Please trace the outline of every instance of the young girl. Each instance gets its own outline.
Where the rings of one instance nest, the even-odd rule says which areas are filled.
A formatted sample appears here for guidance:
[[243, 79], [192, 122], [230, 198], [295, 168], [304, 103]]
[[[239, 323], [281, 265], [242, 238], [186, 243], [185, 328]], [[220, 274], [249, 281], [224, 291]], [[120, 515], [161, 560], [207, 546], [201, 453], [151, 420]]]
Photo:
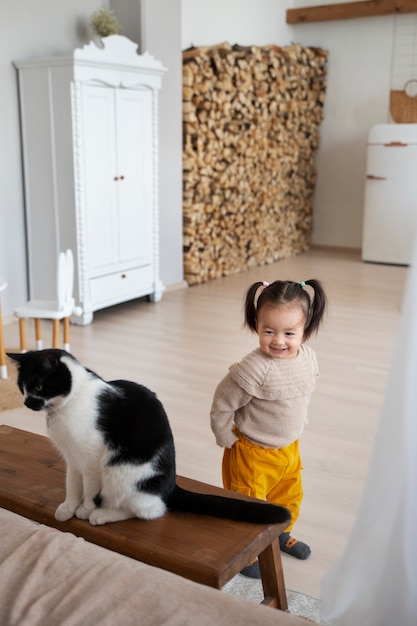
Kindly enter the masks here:
[[[303, 494], [301, 473], [302, 467], [299, 449], [299, 439], [306, 423], [308, 406], [318, 373], [315, 353], [304, 342], [319, 329], [326, 306], [326, 297], [320, 281], [312, 279], [301, 283], [289, 281], [256, 282], [247, 290], [245, 302], [245, 325], [259, 336], [259, 347], [229, 368], [229, 372], [216, 388], [210, 414], [212, 428], [218, 445], [224, 448], [222, 472], [224, 488], [288, 507], [291, 513], [291, 523], [279, 538], [281, 550], [300, 559], [307, 559], [311, 552], [308, 545], [293, 538], [290, 533], [298, 517]], [[257, 560], [242, 570], [243, 574], [255, 578], [261, 578]]]

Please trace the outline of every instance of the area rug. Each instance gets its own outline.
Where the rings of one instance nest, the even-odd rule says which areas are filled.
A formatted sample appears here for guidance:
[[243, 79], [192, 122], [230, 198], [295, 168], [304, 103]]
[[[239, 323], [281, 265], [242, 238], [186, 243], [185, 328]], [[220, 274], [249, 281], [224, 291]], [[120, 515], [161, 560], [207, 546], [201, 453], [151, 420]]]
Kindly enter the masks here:
[[0, 411], [8, 410], [23, 406], [22, 396], [17, 385], [17, 369], [14, 363], [7, 357], [7, 363], [8, 379], [0, 379]]
[[[288, 609], [291, 614], [303, 617], [316, 624], [323, 626], [332, 626], [321, 619], [321, 604], [319, 600], [308, 595], [289, 590], [287, 588]], [[263, 599], [263, 595], [262, 584], [260, 580], [254, 580], [239, 574], [236, 576], [223, 587], [222, 591], [243, 597], [253, 602], [260, 603]]]

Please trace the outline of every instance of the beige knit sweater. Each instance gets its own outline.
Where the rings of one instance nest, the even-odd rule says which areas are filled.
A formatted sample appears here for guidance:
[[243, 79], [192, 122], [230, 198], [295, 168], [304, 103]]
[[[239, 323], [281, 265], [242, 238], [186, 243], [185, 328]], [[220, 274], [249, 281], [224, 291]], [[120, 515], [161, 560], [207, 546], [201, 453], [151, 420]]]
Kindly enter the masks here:
[[231, 447], [237, 439], [233, 429], [235, 424], [244, 437], [257, 444], [267, 448], [280, 448], [288, 445], [298, 439], [302, 433], [307, 419], [308, 406], [318, 373], [316, 355], [310, 347], [303, 343], [295, 359], [274, 359], [266, 355], [258, 348], [230, 367], [229, 372], [216, 388], [210, 413], [212, 429], [215, 435], [217, 444], [222, 447]]

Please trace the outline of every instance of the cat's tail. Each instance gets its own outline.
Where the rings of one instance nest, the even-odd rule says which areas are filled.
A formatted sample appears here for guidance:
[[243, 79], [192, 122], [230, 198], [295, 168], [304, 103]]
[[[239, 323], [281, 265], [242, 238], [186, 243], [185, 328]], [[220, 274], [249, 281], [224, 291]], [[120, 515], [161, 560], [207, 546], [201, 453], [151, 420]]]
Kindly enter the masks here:
[[284, 507], [261, 501], [248, 501], [241, 499], [192, 492], [175, 485], [175, 489], [171, 494], [168, 500], [167, 505], [170, 510], [176, 511], [187, 512], [238, 521], [243, 521], [254, 523], [271, 524], [289, 522], [291, 518], [289, 510]]

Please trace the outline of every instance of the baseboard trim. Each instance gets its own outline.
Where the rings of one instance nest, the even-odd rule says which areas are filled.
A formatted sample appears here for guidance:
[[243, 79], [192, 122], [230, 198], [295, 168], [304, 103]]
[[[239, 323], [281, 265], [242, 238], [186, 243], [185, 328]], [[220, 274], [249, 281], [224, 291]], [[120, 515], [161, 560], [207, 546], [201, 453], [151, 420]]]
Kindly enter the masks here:
[[329, 245], [321, 244], [311, 244], [310, 249], [315, 250], [331, 251], [342, 252], [348, 252], [357, 254], [361, 254], [361, 248], [356, 247], [342, 246]]

